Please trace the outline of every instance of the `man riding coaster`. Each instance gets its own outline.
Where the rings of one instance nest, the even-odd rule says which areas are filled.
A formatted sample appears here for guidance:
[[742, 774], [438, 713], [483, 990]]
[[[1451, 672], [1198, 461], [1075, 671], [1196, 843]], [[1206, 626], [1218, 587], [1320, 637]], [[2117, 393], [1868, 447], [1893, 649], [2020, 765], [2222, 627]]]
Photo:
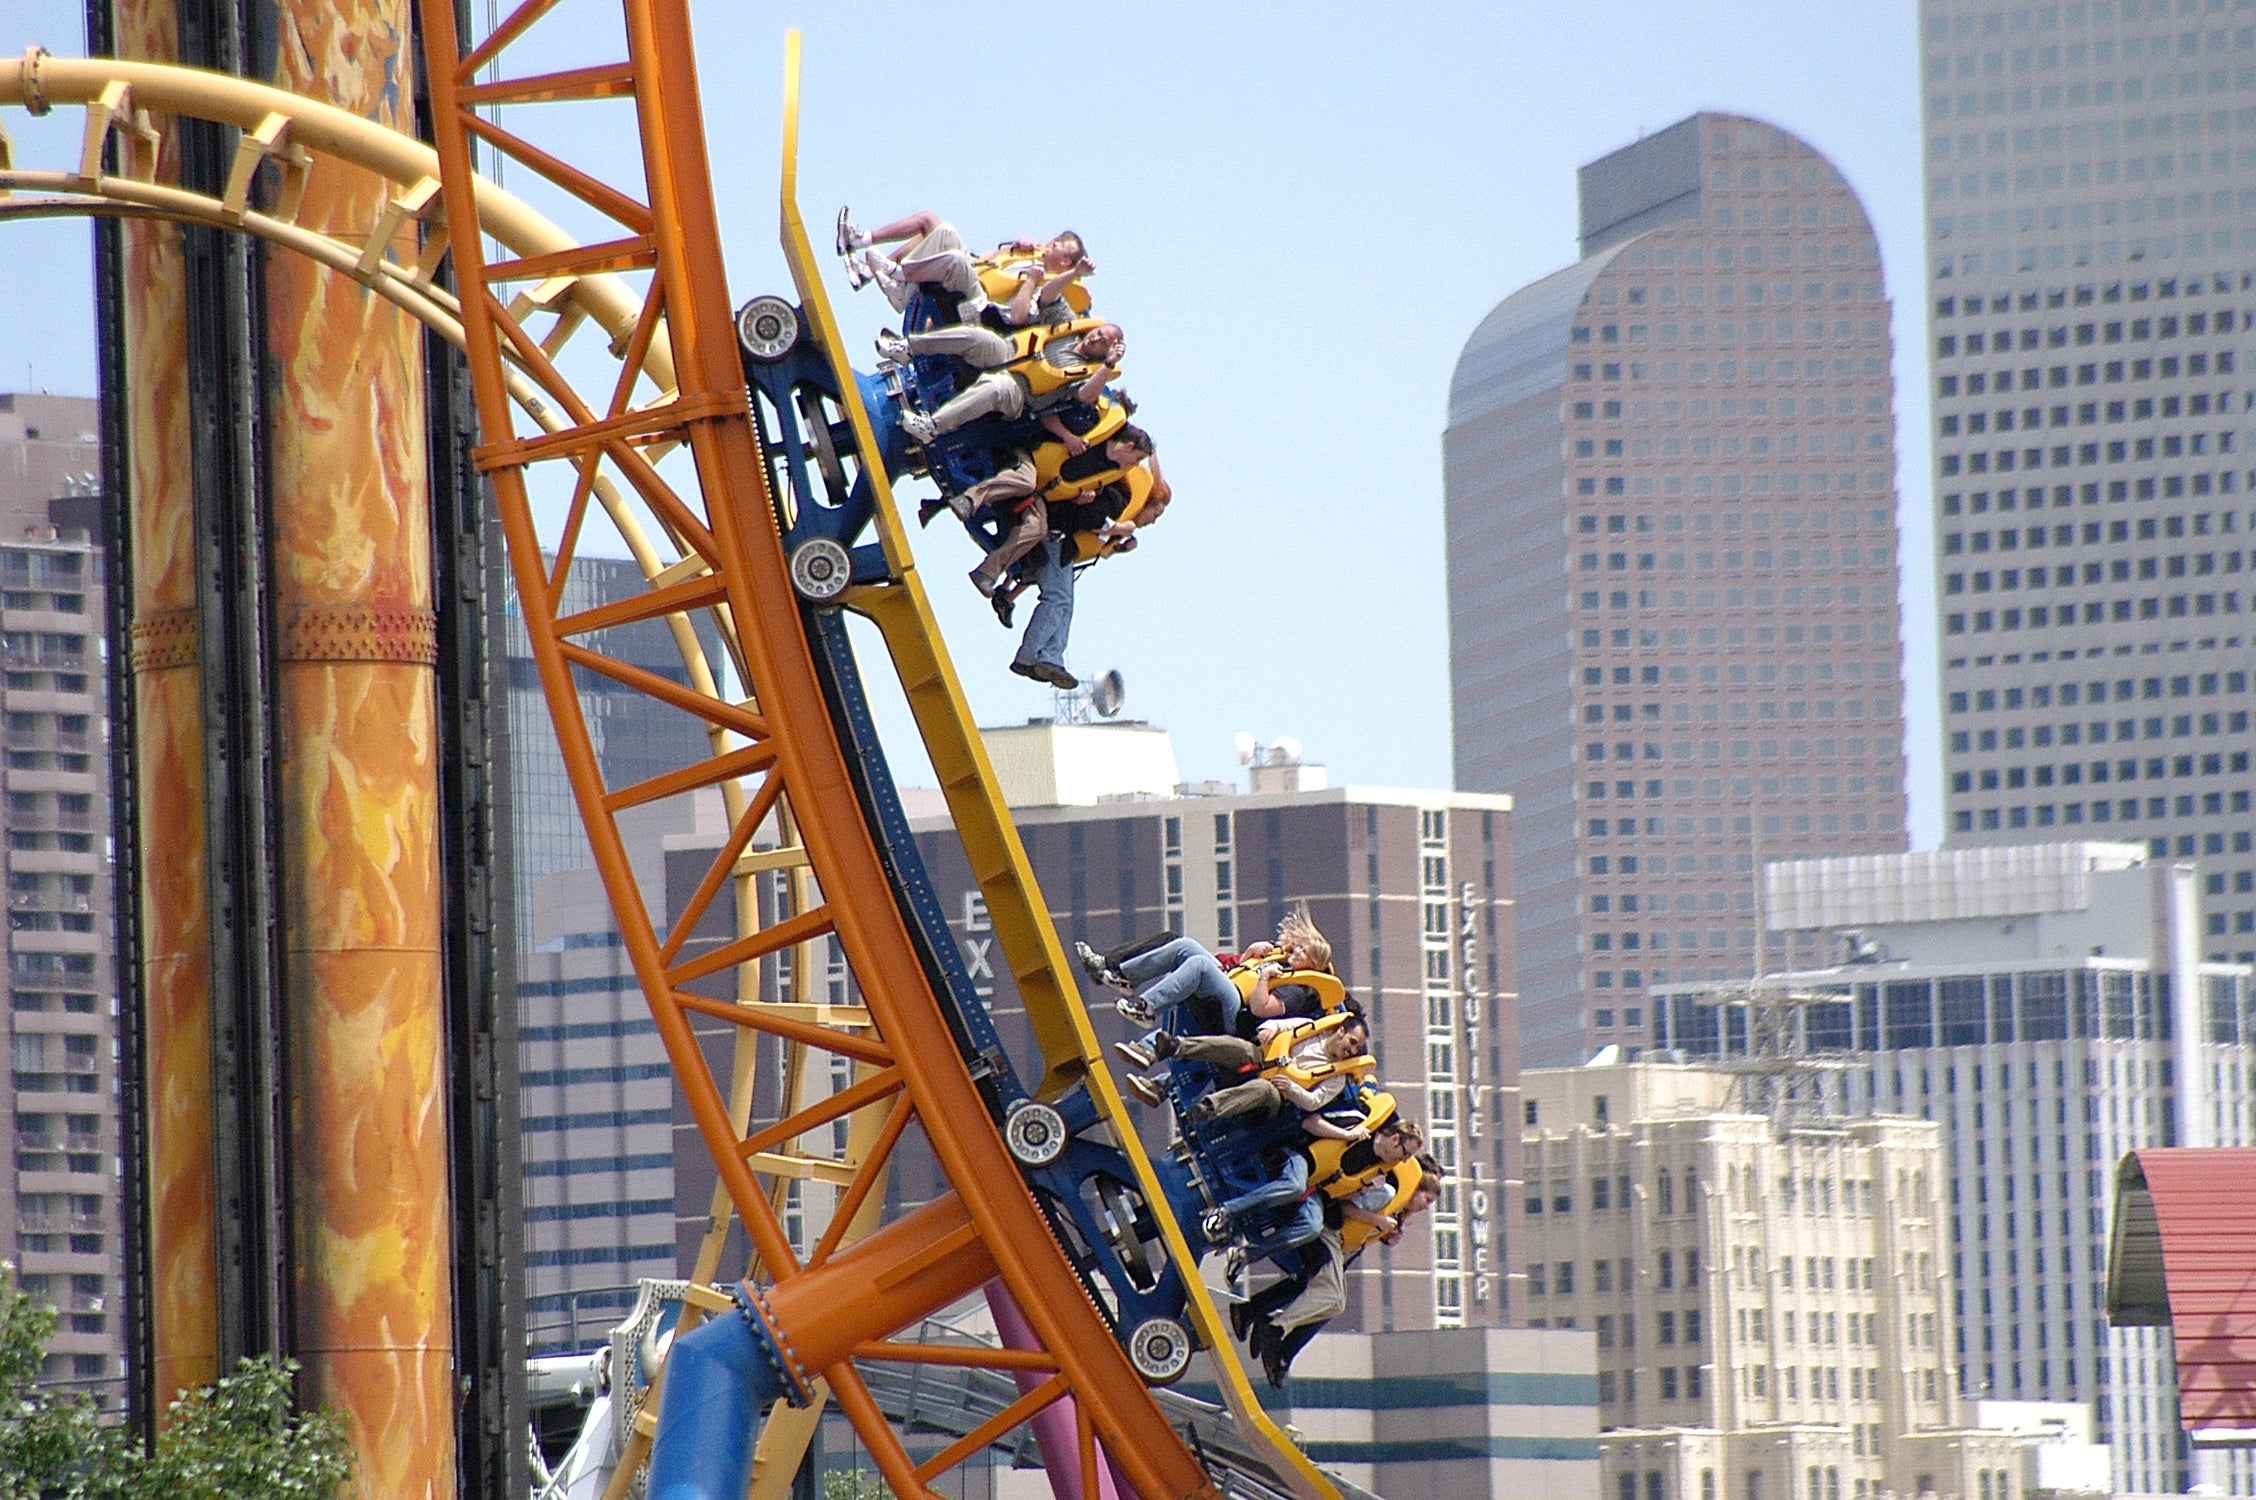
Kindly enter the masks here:
[[[1416, 1155], [1424, 1145], [1420, 1128], [1391, 1114], [1391, 1097], [1377, 1094], [1387, 1101], [1388, 1116], [1374, 1125], [1361, 1098], [1344, 1095], [1322, 1111], [1302, 1116], [1303, 1136], [1286, 1149], [1280, 1169], [1266, 1184], [1228, 1199], [1204, 1215], [1200, 1230], [1212, 1244], [1258, 1239], [1261, 1251], [1268, 1254], [1316, 1240], [1324, 1228], [1325, 1183], [1359, 1177]], [[1326, 1161], [1344, 1162], [1346, 1170], [1326, 1170]]]
[[[846, 208], [838, 215], [836, 247], [854, 289], [875, 280], [896, 311], [906, 312], [919, 292], [925, 293], [936, 314], [954, 313], [955, 320], [968, 322], [986, 317], [1014, 327], [1086, 313], [1090, 301], [1082, 282], [1096, 271], [1077, 232], [1065, 231], [1046, 242], [1008, 241], [988, 256], [972, 257], [959, 231], [930, 211], [921, 211], [866, 233], [854, 225]], [[901, 248], [890, 256], [873, 247], [880, 244], [899, 244]]]
[[1010, 666], [1014, 673], [1069, 691], [1080, 684], [1063, 662], [1070, 633], [1077, 573], [1100, 558], [1136, 548], [1138, 532], [1163, 517], [1172, 494], [1152, 460], [1086, 498], [1047, 502], [1050, 536], [1025, 555], [990, 597], [1004, 626], [1010, 626], [1012, 602], [1029, 581], [1040, 595]]
[[[1096, 448], [1076, 439], [1080, 451], [1048, 465], [1038, 453], [1019, 452], [1016, 463], [944, 502], [969, 524], [984, 512], [1000, 516], [1015, 512], [1015, 518], [996, 546], [969, 575], [981, 595], [992, 598], [1008, 571], [1051, 534], [1048, 501], [1078, 498], [1125, 476], [1128, 470], [1154, 457], [1154, 444], [1145, 430], [1128, 423]], [[1041, 476], [1044, 468], [1053, 470], [1046, 484]]]
[[1003, 334], [982, 326], [959, 324], [904, 334], [881, 331], [876, 342], [880, 357], [898, 366], [929, 356], [950, 356], [982, 373], [928, 414], [904, 405], [898, 420], [903, 434], [923, 446], [986, 416], [1015, 421], [1030, 414], [1037, 417], [1071, 401], [1093, 407], [1117, 375], [1125, 353], [1125, 337], [1117, 324], [1087, 317]]
[[[1213, 1089], [1191, 1105], [1184, 1119], [1193, 1124], [1237, 1116], [1271, 1119], [1289, 1102], [1307, 1114], [1325, 1109], [1351, 1081], [1368, 1078], [1377, 1065], [1368, 1052], [1369, 1028], [1358, 1007], [1314, 1019], [1282, 1017], [1260, 1022], [1254, 1043], [1233, 1035], [1181, 1035], [1159, 1030], [1143, 1041], [1115, 1043], [1115, 1051], [1139, 1070], [1161, 1061], [1204, 1064], [1218, 1079], [1250, 1075], [1250, 1081]], [[1140, 1102], [1156, 1107], [1167, 1099], [1158, 1082], [1138, 1072], [1126, 1075], [1126, 1087]]]
[[1432, 1207], [1441, 1194], [1445, 1171], [1431, 1154], [1421, 1153], [1359, 1184], [1344, 1196], [1333, 1196], [1325, 1211], [1326, 1227], [1315, 1242], [1299, 1247], [1297, 1266], [1258, 1293], [1229, 1309], [1234, 1333], [1248, 1343], [1272, 1388], [1282, 1388], [1293, 1358], [1329, 1320], [1345, 1308], [1345, 1270], [1373, 1240], [1389, 1245], [1398, 1244], [1411, 1217]]

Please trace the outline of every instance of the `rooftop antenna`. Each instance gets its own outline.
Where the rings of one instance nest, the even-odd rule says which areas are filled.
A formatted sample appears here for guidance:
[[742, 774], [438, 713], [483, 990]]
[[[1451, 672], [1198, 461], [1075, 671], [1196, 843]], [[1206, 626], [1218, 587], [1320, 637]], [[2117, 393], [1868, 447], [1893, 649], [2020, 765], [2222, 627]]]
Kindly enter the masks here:
[[1053, 695], [1055, 721], [1064, 724], [1087, 724], [1097, 719], [1110, 720], [1119, 717], [1125, 702], [1125, 683], [1123, 674], [1117, 669], [1109, 669], [1078, 688], [1058, 691]]

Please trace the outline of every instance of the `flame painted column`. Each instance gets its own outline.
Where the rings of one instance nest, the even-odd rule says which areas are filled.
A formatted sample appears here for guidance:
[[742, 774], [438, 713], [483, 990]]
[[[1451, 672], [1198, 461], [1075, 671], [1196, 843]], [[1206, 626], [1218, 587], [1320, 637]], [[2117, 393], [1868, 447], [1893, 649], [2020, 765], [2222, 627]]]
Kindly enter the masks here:
[[[440, 920], [435, 628], [420, 329], [387, 303], [306, 261], [276, 254], [267, 259], [264, 338], [277, 691], [275, 741], [281, 752], [284, 954], [296, 1353], [312, 1376], [313, 1395], [342, 1409], [352, 1426], [366, 1493], [420, 1499], [454, 1494], [454, 1405]], [[411, 132], [415, 51], [407, 0], [283, 0], [273, 83]], [[387, 188], [375, 177], [325, 169], [312, 176], [300, 220], [316, 228], [363, 234], [385, 205]]]
[[[128, 656], [133, 679], [140, 840], [139, 891], [148, 1110], [149, 1264], [152, 1405], [159, 1412], [183, 1389], [207, 1382], [217, 1374], [210, 1003], [200, 682], [198, 657], [183, 230], [174, 224], [128, 220], [119, 227], [125, 402], [131, 578], [132, 628]], [[172, 0], [120, 0], [113, 16], [118, 55], [155, 61], [177, 60], [179, 19]], [[169, 131], [159, 178], [177, 180], [176, 140]]]

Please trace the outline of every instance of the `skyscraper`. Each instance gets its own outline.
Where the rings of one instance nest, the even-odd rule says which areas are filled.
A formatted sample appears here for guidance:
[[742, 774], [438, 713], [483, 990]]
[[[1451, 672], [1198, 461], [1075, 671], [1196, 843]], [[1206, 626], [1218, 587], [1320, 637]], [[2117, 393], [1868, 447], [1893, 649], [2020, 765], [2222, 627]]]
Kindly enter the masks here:
[[1999, 9], [1965, 0], [1932, 0], [1921, 8], [1934, 361], [1938, 579], [1950, 839], [2014, 843], [2075, 836], [2137, 839], [2158, 855], [2199, 857], [2207, 890], [2203, 951], [2214, 960], [2256, 961], [2256, 848], [2251, 847], [2251, 586], [2256, 508], [2248, 497], [2245, 343], [2256, 318], [2256, 76], [2245, 9], [2144, 0]]
[[21, 1285], [58, 1309], [39, 1378], [91, 1395], [112, 1411], [121, 1407], [125, 1372], [123, 1141], [120, 1110], [118, 987], [111, 906], [109, 717], [99, 496], [90, 493], [99, 462], [95, 400], [0, 393], [0, 668], [0, 742], [6, 785], [0, 809], [8, 899], [7, 931], [9, 1080], [0, 1105], [12, 1117], [13, 1177], [0, 1199], [0, 1259], [14, 1262]]
[[1456, 775], [1460, 788], [1514, 795], [1523, 1057], [1529, 1066], [1577, 1061], [1596, 1043], [1637, 1044], [1649, 1036], [1651, 984], [1746, 975], [1802, 959], [1783, 939], [1760, 948], [1758, 867], [1767, 859], [1819, 852], [1901, 850], [1905, 843], [1888, 312], [1875, 237], [1854, 192], [1819, 154], [1788, 133], [1751, 119], [1702, 113], [1582, 169], [1582, 260], [1506, 298], [1470, 338], [1454, 374], [1444, 442]]

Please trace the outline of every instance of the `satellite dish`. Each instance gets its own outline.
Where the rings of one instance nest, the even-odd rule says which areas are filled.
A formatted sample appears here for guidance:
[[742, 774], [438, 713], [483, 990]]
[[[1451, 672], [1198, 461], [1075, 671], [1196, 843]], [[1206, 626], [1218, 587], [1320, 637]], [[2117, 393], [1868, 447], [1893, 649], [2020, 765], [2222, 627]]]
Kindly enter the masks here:
[[1123, 675], [1118, 669], [1104, 672], [1093, 685], [1090, 691], [1090, 704], [1100, 717], [1108, 719], [1115, 717], [1121, 712], [1125, 698], [1125, 684]]
[[1289, 736], [1280, 736], [1272, 747], [1286, 764], [1296, 764], [1300, 761], [1303, 751], [1303, 745], [1296, 738]]
[[1250, 732], [1240, 731], [1235, 736], [1234, 742], [1237, 760], [1240, 765], [1250, 764], [1255, 756], [1257, 747], [1255, 739]]

